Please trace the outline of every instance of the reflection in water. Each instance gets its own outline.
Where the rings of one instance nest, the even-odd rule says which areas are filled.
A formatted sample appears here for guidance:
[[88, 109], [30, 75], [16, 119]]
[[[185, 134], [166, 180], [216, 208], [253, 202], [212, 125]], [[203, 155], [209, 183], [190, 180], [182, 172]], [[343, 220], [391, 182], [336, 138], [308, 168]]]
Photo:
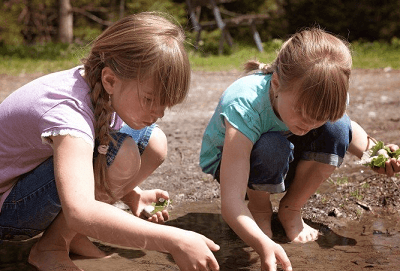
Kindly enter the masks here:
[[[308, 220], [304, 221], [311, 226], [319, 230], [321, 234], [317, 241], [305, 244], [289, 244], [282, 226], [279, 222], [275, 213], [272, 222], [273, 238], [276, 242], [282, 244], [296, 270], [362, 270], [376, 266], [385, 265], [384, 269], [377, 270], [396, 270], [391, 268], [398, 265], [393, 261], [399, 261], [400, 249], [400, 226], [399, 217], [389, 217], [375, 218], [366, 217], [360, 221], [348, 221], [348, 225], [344, 225], [340, 228], [333, 230], [325, 225]], [[260, 261], [256, 252], [242, 241], [229, 227], [218, 212], [219, 208], [215, 203], [196, 203], [185, 203], [185, 209], [183, 213], [176, 212], [180, 207], [178, 206], [173, 212], [177, 218], [173, 219], [168, 224], [177, 227], [198, 232], [208, 237], [221, 246], [221, 250], [215, 253], [222, 270], [260, 270]], [[384, 234], [378, 234], [378, 228]], [[399, 223], [388, 223], [393, 220]], [[388, 228], [391, 234], [386, 234]], [[381, 250], [384, 245], [387, 250]]]
[[[260, 270], [260, 263], [258, 255], [255, 251], [244, 243], [230, 228], [224, 221], [219, 213], [206, 213], [190, 212], [169, 222], [168, 225], [174, 226], [185, 229], [195, 231], [204, 235], [213, 240], [220, 245], [221, 249], [215, 255], [219, 263], [222, 270]], [[357, 243], [355, 239], [342, 236], [337, 234], [327, 227], [310, 221], [305, 222], [315, 228], [320, 230], [322, 234], [317, 241], [320, 248], [331, 248], [335, 246], [353, 246]], [[276, 214], [274, 214], [272, 224], [272, 229], [274, 233], [274, 241], [283, 244], [288, 242], [283, 229], [277, 218]], [[304, 246], [303, 250], [314, 250], [319, 248], [313, 248], [309, 246]], [[195, 209], [207, 211], [206, 205]], [[316, 254], [311, 251], [308, 254]], [[199, 203], [194, 204], [199, 207]]]

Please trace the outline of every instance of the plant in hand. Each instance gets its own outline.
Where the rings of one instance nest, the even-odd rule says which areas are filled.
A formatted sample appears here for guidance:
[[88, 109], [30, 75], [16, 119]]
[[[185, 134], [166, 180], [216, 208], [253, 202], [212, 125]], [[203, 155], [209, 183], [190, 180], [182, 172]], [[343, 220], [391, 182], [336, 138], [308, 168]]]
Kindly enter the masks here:
[[378, 141], [375, 146], [365, 152], [364, 153], [361, 159], [360, 164], [367, 166], [371, 168], [380, 167], [382, 168], [385, 167], [385, 162], [391, 158], [393, 158], [398, 159], [400, 155], [400, 149], [399, 149], [395, 151], [391, 151], [389, 147], [385, 146], [383, 142], [382, 141]]

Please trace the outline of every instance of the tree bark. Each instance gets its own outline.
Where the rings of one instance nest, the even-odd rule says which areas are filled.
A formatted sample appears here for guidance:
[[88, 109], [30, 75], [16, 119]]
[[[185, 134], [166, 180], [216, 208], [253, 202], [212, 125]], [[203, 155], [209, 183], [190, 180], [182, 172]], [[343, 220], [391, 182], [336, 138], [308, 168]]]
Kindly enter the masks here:
[[59, 8], [60, 6], [59, 13], [59, 41], [65, 43], [72, 43], [73, 39], [73, 12], [72, 12], [70, 0], [59, 0]]

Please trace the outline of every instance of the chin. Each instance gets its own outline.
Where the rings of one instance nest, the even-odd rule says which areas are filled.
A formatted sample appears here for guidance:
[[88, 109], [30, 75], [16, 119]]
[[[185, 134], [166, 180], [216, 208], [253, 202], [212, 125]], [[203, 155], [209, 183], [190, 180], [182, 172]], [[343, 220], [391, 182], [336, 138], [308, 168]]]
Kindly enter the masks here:
[[291, 130], [292, 133], [297, 136], [302, 136], [306, 135], [309, 131], [305, 131], [297, 130], [295, 131]]
[[138, 130], [140, 130], [146, 127], [146, 125], [144, 124], [139, 124], [135, 123], [130, 125], [129, 124], [127, 125], [133, 129]]

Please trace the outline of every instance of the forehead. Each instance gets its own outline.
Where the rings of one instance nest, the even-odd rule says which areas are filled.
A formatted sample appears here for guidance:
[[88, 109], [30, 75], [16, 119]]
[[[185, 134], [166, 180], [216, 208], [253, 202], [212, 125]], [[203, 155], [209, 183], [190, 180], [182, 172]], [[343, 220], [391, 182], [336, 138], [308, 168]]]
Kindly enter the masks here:
[[150, 79], [145, 80], [131, 79], [126, 79], [124, 80], [123, 81], [123, 85], [125, 90], [134, 90], [138, 91], [139, 95], [140, 93], [147, 94], [153, 94], [154, 87], [154, 83], [153, 80], [148, 80]]

